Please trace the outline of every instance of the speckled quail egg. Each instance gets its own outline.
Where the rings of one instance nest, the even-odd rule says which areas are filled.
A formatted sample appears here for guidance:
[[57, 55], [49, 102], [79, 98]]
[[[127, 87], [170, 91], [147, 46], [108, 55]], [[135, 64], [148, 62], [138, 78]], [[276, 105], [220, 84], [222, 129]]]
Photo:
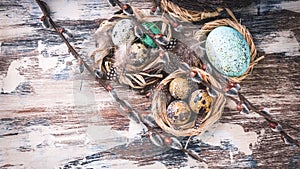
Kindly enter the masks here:
[[207, 113], [210, 111], [210, 107], [213, 101], [213, 98], [210, 96], [208, 94], [205, 90], [200, 89], [195, 91], [191, 94], [191, 95], [189, 99], [189, 105], [193, 112], [200, 114]]
[[176, 99], [180, 99], [183, 100], [188, 98], [189, 94], [193, 92], [193, 91], [197, 89], [197, 84], [191, 80], [189, 79], [178, 77], [171, 81], [171, 82], [169, 86], [169, 91], [172, 96]]
[[128, 19], [122, 19], [115, 25], [112, 31], [112, 40], [115, 45], [119, 46], [119, 45], [131, 43], [135, 38], [134, 31], [133, 27], [134, 27], [133, 21]]
[[192, 115], [192, 111], [190, 110], [189, 105], [185, 102], [181, 100], [176, 100], [172, 102], [168, 105], [166, 112], [167, 114], [167, 119], [170, 123], [172, 125], [175, 127], [182, 127], [190, 122]]
[[138, 65], [136, 66], [143, 64], [147, 59], [149, 52], [149, 50], [145, 47], [146, 46], [140, 43], [135, 43], [131, 46], [130, 51], [130, 60], [133, 65]]
[[250, 63], [250, 48], [247, 42], [241, 33], [235, 29], [230, 27], [224, 26], [220, 26], [211, 31], [208, 36], [206, 42], [206, 52], [208, 60], [217, 71], [226, 76], [232, 77], [236, 77], [240, 76], [244, 74], [248, 68]]

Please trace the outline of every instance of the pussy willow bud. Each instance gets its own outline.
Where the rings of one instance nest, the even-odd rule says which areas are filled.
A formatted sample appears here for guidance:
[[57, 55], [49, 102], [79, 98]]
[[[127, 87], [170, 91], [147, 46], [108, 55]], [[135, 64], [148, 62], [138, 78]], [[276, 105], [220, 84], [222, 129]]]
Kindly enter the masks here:
[[238, 90], [235, 88], [234, 87], [230, 88], [229, 90], [227, 90], [225, 94], [228, 96], [237, 96], [238, 94]]
[[123, 4], [122, 11], [123, 9], [123, 13], [125, 13], [125, 14], [130, 16], [134, 15], [134, 13], [132, 7], [128, 4]]
[[250, 110], [249, 109], [245, 103], [243, 103], [242, 102], [241, 107], [240, 113], [243, 114], [249, 114]]
[[149, 114], [144, 117], [144, 121], [148, 126], [152, 128], [157, 127], [158, 127], [157, 123], [156, 123], [154, 118], [152, 114]]
[[116, 5], [116, 4], [115, 0], [107, 0], [108, 3], [113, 7], [117, 6]]
[[94, 73], [96, 77], [100, 79], [103, 78], [104, 75], [100, 69], [96, 69], [95, 71], [94, 69]]
[[264, 108], [265, 109], [261, 110], [261, 113], [265, 114], [263, 115], [271, 116], [270, 111], [268, 109]]
[[183, 147], [179, 140], [177, 138], [173, 137], [165, 137], [165, 144], [169, 147], [174, 149], [181, 150], [183, 149]]
[[283, 129], [282, 126], [278, 123], [274, 122], [270, 122], [269, 125], [272, 130], [272, 131], [276, 132], [280, 132], [284, 130]]
[[157, 146], [159, 147], [163, 147], [164, 145], [164, 141], [163, 140], [158, 134], [150, 132], [149, 134], [151, 143], [152, 143]]

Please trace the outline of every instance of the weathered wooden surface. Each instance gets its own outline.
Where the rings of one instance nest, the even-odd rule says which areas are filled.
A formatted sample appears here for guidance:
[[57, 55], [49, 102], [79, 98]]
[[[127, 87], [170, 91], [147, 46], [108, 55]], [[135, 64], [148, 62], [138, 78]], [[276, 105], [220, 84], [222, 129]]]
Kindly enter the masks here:
[[[71, 62], [73, 57], [68, 54], [66, 47], [55, 33], [44, 29], [39, 21], [41, 13], [37, 5], [32, 1], [0, 1], [0, 74], [2, 93], [0, 97], [0, 168], [55, 168], [73, 166], [78, 166], [94, 168], [134, 168], [138, 167], [151, 168], [177, 167], [188, 168], [300, 168], [300, 153], [299, 148], [286, 145], [281, 141], [280, 136], [269, 129], [263, 118], [253, 114], [246, 116], [230, 110], [226, 109], [218, 125], [203, 142], [193, 141], [189, 147], [197, 152], [206, 161], [202, 163], [194, 161], [181, 152], [173, 150], [164, 150], [150, 144], [147, 138], [139, 138], [134, 127], [127, 118], [121, 115], [116, 105], [107, 93], [85, 72], [82, 76], [78, 72], [76, 62], [71, 65], [66, 66], [66, 62]], [[259, 51], [265, 53], [265, 58], [255, 68], [251, 76], [241, 83], [242, 91], [253, 103], [270, 109], [275, 118], [300, 129], [299, 121], [300, 109], [300, 76], [299, 72], [300, 58], [300, 1], [261, 1], [254, 3], [250, 6], [234, 11], [238, 19], [249, 28]], [[75, 36], [72, 42], [77, 49], [88, 54], [94, 49], [92, 33], [97, 29], [100, 19], [109, 17], [113, 12], [106, 3], [92, 0], [78, 1], [63, 1], [48, 2], [55, 20], [61, 25], [72, 30]], [[116, 86], [121, 96], [130, 101], [140, 110], [145, 110], [147, 106], [145, 98], [124, 87]], [[300, 139], [299, 132], [288, 130], [294, 136]], [[150, 3], [142, 3], [142, 7], [148, 7]], [[17, 91], [12, 91], [21, 82]], [[141, 3], [132, 3], [136, 6], [141, 6]], [[224, 133], [224, 139], [217, 139]], [[247, 150], [250, 144], [251, 151]]]

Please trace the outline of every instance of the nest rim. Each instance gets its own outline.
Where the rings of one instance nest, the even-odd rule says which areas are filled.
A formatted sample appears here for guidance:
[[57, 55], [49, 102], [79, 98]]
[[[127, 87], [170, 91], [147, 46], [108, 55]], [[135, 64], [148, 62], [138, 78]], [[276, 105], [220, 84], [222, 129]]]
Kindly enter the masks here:
[[197, 22], [201, 20], [213, 17], [216, 17], [220, 15], [220, 14], [224, 9], [225, 8], [219, 7], [218, 7], [214, 10], [216, 11], [202, 11], [187, 9], [184, 8], [179, 6], [173, 2], [169, 0], [161, 0], [160, 5], [162, 9], [166, 12], [179, 19], [182, 21], [189, 22]]

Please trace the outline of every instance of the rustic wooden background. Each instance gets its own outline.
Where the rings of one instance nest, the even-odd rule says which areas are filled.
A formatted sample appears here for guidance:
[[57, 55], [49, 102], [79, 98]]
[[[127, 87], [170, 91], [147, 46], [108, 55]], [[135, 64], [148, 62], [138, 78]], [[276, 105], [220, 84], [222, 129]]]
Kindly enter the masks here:
[[[246, 116], [227, 109], [217, 125], [208, 138], [213, 139], [219, 137], [224, 132], [230, 133], [215, 142], [195, 139], [189, 147], [198, 153], [206, 161], [197, 162], [187, 157], [184, 153], [173, 150], [165, 150], [150, 144], [147, 138], [141, 138], [137, 133], [139, 128], [122, 115], [116, 105], [107, 93], [87, 73], [79, 74], [76, 63], [68, 53], [67, 49], [55, 32], [44, 29], [39, 21], [41, 13], [35, 1], [24, 0], [20, 1], [1, 0], [0, 5], [0, 85], [1, 89], [0, 102], [0, 168], [69, 168], [77, 166], [84, 168], [234, 168], [300, 168], [300, 153], [299, 148], [286, 145], [281, 141], [280, 136], [269, 129], [263, 118], [252, 114]], [[300, 1], [268, 0], [258, 0], [246, 7], [233, 9], [240, 22], [248, 27], [260, 52], [266, 56], [255, 68], [251, 76], [241, 83], [243, 93], [256, 105], [268, 108], [276, 119], [300, 129], [300, 75], [299, 71], [300, 61]], [[75, 36], [71, 43], [83, 54], [88, 54], [94, 49], [93, 34], [101, 19], [111, 16], [115, 9], [109, 8], [105, 1], [87, 0], [63, 1], [48, 1], [54, 18], [60, 25], [73, 31]], [[146, 109], [147, 99], [124, 87], [115, 84], [121, 96], [133, 103], [140, 109]], [[131, 0], [134, 6], [145, 8], [150, 6], [149, 1]], [[300, 139], [300, 134], [296, 131], [287, 129], [293, 136]]]

